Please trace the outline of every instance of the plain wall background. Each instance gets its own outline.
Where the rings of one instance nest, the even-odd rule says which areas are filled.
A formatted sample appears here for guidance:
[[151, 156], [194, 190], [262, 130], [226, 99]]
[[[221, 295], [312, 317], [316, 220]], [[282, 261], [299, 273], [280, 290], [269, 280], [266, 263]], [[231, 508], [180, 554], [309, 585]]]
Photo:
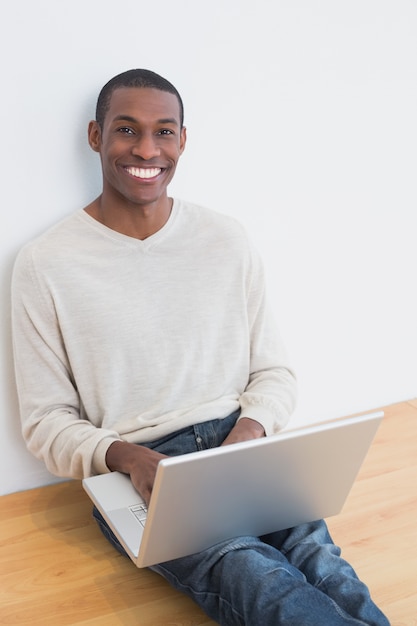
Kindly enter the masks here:
[[163, 74], [177, 86], [185, 101], [188, 144], [171, 188], [173, 194], [236, 216], [245, 224], [262, 253], [266, 265], [271, 302], [299, 378], [300, 396], [294, 423], [314, 422], [407, 399], [417, 395], [417, 299], [414, 288], [417, 256], [415, 240], [417, 113], [417, 4], [412, 0], [161, 0], [157, 3], [127, 0], [120, 4], [104, 0], [64, 1], [24, 0], [1, 5], [0, 14], [2, 74], [2, 193], [1, 264], [0, 493], [7, 493], [56, 481], [26, 450], [22, 441], [13, 376], [10, 329], [10, 275], [16, 253], [24, 243], [67, 214], [83, 206], [100, 192], [101, 177], [98, 158], [87, 146], [86, 131], [99, 89], [112, 75], [133, 67], [145, 67]]

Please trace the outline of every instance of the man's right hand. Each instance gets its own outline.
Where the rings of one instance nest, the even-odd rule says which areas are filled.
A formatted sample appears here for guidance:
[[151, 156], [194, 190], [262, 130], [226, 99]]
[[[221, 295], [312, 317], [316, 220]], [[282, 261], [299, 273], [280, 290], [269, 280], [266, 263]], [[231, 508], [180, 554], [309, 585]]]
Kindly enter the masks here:
[[148, 505], [152, 491], [157, 468], [159, 461], [167, 456], [143, 446], [122, 441], [116, 441], [110, 445], [107, 451], [106, 458], [106, 464], [111, 471], [118, 471], [127, 474], [129, 474], [133, 485]]

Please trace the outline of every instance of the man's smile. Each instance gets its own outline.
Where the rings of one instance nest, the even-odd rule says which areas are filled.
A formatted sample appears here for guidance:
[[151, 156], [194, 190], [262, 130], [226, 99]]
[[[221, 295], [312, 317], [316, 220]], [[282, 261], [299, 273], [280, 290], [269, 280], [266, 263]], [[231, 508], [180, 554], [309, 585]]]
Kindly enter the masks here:
[[129, 167], [124, 167], [125, 171], [135, 178], [144, 179], [149, 179], [157, 177], [162, 171], [162, 169], [158, 167], [149, 168]]

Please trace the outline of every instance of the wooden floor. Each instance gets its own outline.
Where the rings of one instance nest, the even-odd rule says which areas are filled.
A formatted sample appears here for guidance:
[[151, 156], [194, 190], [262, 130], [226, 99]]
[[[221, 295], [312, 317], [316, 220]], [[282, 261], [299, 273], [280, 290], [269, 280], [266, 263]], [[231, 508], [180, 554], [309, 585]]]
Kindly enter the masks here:
[[[76, 625], [91, 626], [207, 626], [213, 623], [190, 600], [171, 589], [166, 582], [150, 571], [136, 569], [129, 560], [117, 554], [101, 535], [92, 519], [90, 502], [78, 482], [71, 482], [0, 497], [0, 624], [52, 626]], [[417, 399], [387, 407], [385, 418], [342, 513], [328, 522], [335, 540], [342, 548], [343, 553], [370, 587], [374, 598], [391, 620], [392, 626], [417, 626]]]

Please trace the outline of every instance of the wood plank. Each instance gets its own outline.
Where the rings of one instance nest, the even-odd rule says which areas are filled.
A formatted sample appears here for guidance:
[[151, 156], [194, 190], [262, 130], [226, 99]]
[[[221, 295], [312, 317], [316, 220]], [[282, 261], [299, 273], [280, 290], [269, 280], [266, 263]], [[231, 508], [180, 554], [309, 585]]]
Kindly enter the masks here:
[[[5, 625], [64, 626], [134, 626], [209, 626], [213, 624], [192, 601], [174, 590], [159, 576], [148, 570], [139, 570], [127, 559], [117, 554], [101, 535], [91, 516], [91, 505], [79, 482], [72, 481], [0, 497], [0, 623]], [[386, 417], [378, 433], [342, 513], [328, 521], [335, 542], [342, 546], [343, 554], [369, 586], [375, 599], [391, 620], [393, 626], [417, 626], [417, 533], [416, 529], [417, 499], [417, 399], [386, 407]]]
[[359, 576], [367, 583], [376, 602], [386, 613], [394, 626], [417, 626], [417, 532], [416, 528], [417, 512], [417, 402], [407, 402], [385, 408], [386, 416], [382, 424], [341, 514], [327, 521], [335, 542], [343, 548], [343, 555], [355, 568]]
[[158, 575], [148, 570], [138, 570], [128, 559], [117, 554], [102, 536], [91, 516], [91, 503], [79, 483], [74, 481], [6, 496], [0, 499], [1, 520], [0, 525], [0, 624], [29, 624], [46, 626], [88, 624], [137, 624], [141, 625], [176, 624], [180, 626], [208, 626], [214, 623], [189, 599], [175, 591]]

